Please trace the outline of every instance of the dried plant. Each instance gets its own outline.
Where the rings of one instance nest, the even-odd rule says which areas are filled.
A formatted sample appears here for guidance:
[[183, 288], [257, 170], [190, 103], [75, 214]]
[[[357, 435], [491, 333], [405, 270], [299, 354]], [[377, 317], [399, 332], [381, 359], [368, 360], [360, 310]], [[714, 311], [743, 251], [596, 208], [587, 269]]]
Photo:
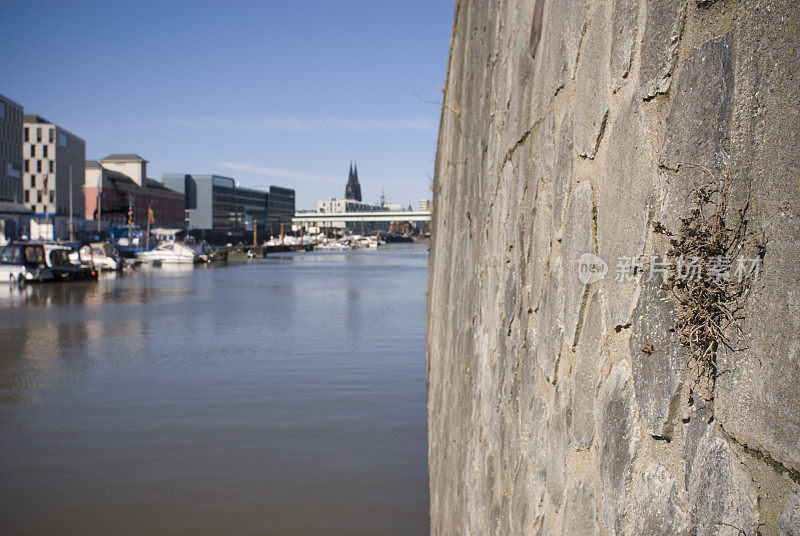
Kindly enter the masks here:
[[[736, 210], [728, 206], [729, 175], [718, 176], [708, 168], [691, 164], [684, 164], [699, 168], [708, 179], [691, 191], [692, 208], [688, 216], [681, 218], [678, 230], [670, 230], [660, 223], [654, 225], [655, 231], [669, 238], [667, 285], [676, 304], [676, 316], [673, 328], [679, 342], [686, 350], [688, 367], [696, 372], [698, 382], [706, 380], [711, 398], [718, 373], [717, 358], [722, 349], [741, 350], [747, 345], [740, 325], [742, 307], [759, 272], [744, 270], [745, 252], [751, 252], [760, 263], [765, 251], [764, 241], [747, 248], [747, 224], [746, 214], [749, 207], [749, 191], [742, 207]], [[723, 259], [730, 270], [726, 273], [721, 270]], [[687, 266], [696, 273], [687, 273]]]

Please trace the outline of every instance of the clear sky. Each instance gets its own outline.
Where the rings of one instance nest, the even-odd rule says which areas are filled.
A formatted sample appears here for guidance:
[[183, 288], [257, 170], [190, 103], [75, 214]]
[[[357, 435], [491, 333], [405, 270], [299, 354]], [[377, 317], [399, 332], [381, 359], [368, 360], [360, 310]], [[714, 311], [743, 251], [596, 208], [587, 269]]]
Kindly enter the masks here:
[[364, 201], [377, 201], [384, 187], [388, 201], [417, 206], [420, 198], [431, 198], [430, 185], [454, 5], [453, 0], [203, 1], [64, 1], [5, 0], [0, 11], [0, 92], [23, 106], [26, 114], [38, 114], [85, 139], [88, 159], [99, 159], [111, 153], [137, 153], [149, 161], [148, 176], [159, 179], [163, 173], [214, 173], [235, 178], [243, 186], [279, 185], [296, 189], [298, 209], [315, 208], [317, 199], [343, 196], [350, 159], [357, 160]]

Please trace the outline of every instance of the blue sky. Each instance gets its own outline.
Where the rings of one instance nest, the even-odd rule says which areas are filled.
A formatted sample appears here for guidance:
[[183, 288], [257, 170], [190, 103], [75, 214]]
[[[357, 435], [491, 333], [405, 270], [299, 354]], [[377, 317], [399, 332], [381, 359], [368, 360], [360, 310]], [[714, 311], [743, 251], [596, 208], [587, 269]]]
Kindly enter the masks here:
[[243, 186], [277, 185], [295, 188], [298, 208], [314, 208], [317, 199], [343, 196], [350, 159], [357, 160], [365, 200], [376, 201], [384, 187], [389, 201], [417, 206], [419, 198], [429, 198], [436, 139], [454, 6], [453, 0], [279, 1], [44, 2], [19, 0], [4, 3], [0, 20], [0, 93], [23, 105], [26, 113], [42, 115], [86, 140], [88, 160], [114, 153], [138, 153], [149, 161], [148, 175], [159, 179], [162, 173], [215, 173], [236, 178]]

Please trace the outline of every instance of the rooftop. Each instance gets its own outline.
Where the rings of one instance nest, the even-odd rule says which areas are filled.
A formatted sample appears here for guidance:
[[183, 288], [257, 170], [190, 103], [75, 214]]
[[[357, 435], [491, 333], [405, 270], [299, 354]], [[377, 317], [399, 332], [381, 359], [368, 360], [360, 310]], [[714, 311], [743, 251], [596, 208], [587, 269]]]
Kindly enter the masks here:
[[35, 123], [52, 124], [51, 122], [41, 116], [35, 115], [24, 114], [23, 119], [23, 123]]
[[107, 156], [100, 161], [102, 162], [109, 161], [120, 162], [124, 161], [135, 162], [148, 162], [137, 154], [131, 153], [127, 154], [112, 154]]

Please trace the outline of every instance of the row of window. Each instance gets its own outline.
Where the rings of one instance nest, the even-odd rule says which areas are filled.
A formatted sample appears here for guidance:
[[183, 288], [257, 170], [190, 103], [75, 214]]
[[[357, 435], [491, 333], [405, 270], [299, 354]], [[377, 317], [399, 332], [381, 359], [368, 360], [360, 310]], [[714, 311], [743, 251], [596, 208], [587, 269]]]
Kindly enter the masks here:
[[[43, 197], [43, 192], [40, 190], [36, 190], [36, 203], [40, 204], [44, 202]], [[55, 202], [56, 194], [55, 190], [50, 190], [48, 197], [48, 202], [53, 203]], [[31, 190], [25, 190], [25, 203], [31, 203]]]
[[[36, 160], [35, 168], [37, 173], [40, 173], [44, 171], [43, 166], [43, 160]], [[55, 173], [55, 164], [53, 160], [48, 161], [48, 173]], [[25, 172], [31, 172], [31, 160], [26, 159], [24, 163], [24, 168]]]

